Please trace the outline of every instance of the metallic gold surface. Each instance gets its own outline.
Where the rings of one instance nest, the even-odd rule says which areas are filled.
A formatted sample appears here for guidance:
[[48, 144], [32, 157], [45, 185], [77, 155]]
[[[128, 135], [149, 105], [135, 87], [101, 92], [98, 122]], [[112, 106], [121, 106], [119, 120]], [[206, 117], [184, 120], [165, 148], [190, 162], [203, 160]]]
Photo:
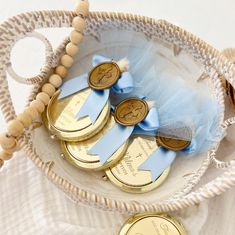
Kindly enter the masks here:
[[110, 114], [110, 106], [109, 101], [105, 106], [98, 118], [96, 122], [93, 124], [88, 116], [81, 119], [77, 119], [76, 116], [77, 113], [81, 108], [90, 92], [90, 88], [85, 90], [77, 93], [61, 100], [58, 100], [59, 91], [57, 91], [50, 101], [47, 108], [46, 112], [47, 122], [44, 122], [52, 134], [58, 137], [59, 139], [67, 141], [81, 141], [90, 138], [101, 130], [107, 122], [109, 118]]
[[90, 87], [96, 90], [103, 90], [109, 88], [117, 82], [121, 75], [121, 72], [118, 65], [116, 63], [112, 62], [105, 62], [103, 63], [102, 63], [93, 68], [89, 74], [88, 82]]
[[87, 154], [87, 150], [88, 150], [97, 143], [98, 140], [111, 128], [112, 128], [115, 123], [114, 117], [112, 116], [111, 116], [106, 126], [97, 134], [91, 138], [87, 140], [80, 142], [66, 142], [62, 141], [61, 143], [62, 149], [63, 154], [64, 154], [66, 159], [73, 164], [78, 167], [83, 169], [92, 170], [90, 169], [97, 170], [102, 170], [114, 165], [125, 154], [128, 144], [128, 143], [123, 144], [107, 161], [104, 165], [101, 164], [99, 160], [99, 156], [95, 155], [91, 155]]
[[174, 218], [166, 214], [161, 214], [145, 213], [143, 214], [137, 214], [128, 219], [124, 225], [119, 233], [119, 235], [187, 235], [187, 234], [182, 224], [174, 219]]
[[185, 140], [176, 139], [164, 137], [158, 136], [157, 135], [156, 140], [158, 144], [159, 145], [169, 150], [178, 151], [180, 151], [188, 147], [191, 143], [191, 141]]
[[121, 104], [118, 104], [115, 110], [115, 120], [122, 125], [126, 126], [130, 126], [135, 125], [144, 120], [148, 113], [148, 106], [147, 102], [141, 99], [137, 98], [129, 98], [119, 103]]
[[132, 193], [145, 193], [154, 189], [161, 185], [167, 177], [169, 173], [170, 168], [167, 168], [158, 179], [153, 183], [151, 177], [151, 172], [149, 171], [138, 170], [138, 168], [158, 147], [154, 137], [135, 137], [130, 143], [126, 153], [122, 160], [119, 161], [116, 166], [113, 167], [106, 170], [106, 174], [111, 182], [112, 183], [117, 186], [124, 191]]

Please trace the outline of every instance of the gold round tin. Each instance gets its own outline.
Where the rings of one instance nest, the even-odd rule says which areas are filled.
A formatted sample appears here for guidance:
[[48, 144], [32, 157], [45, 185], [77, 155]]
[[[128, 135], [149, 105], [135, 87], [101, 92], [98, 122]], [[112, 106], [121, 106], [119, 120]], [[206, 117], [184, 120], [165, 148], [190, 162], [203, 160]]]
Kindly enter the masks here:
[[145, 214], [137, 214], [128, 219], [124, 225], [119, 233], [119, 235], [187, 235], [186, 231], [182, 224], [169, 215], [165, 214], [143, 213]]
[[88, 170], [103, 170], [108, 168], [114, 165], [115, 164], [122, 158], [126, 151], [128, 145], [128, 141], [124, 144], [109, 158], [105, 164], [101, 164], [99, 158], [99, 156], [95, 155], [91, 155], [87, 154], [87, 150], [88, 150], [97, 143], [98, 140], [111, 128], [112, 128], [115, 123], [115, 120], [113, 116], [111, 116], [106, 126], [97, 134], [91, 138], [87, 140], [80, 142], [71, 142], [61, 141], [61, 143], [62, 153], [67, 160], [74, 165], [80, 168]]
[[133, 193], [145, 193], [150, 191], [160, 186], [166, 179], [170, 171], [170, 167], [165, 170], [162, 174], [156, 181], [152, 182], [151, 176], [151, 172], [149, 171], [138, 170], [138, 168], [158, 147], [158, 146], [154, 137], [134, 137], [129, 145], [126, 153], [122, 160], [121, 160], [113, 167], [106, 170], [106, 174], [111, 183], [112, 183], [118, 187], [122, 190], [126, 192]]
[[69, 141], [81, 141], [90, 138], [100, 131], [104, 127], [108, 120], [110, 115], [110, 105], [108, 101], [97, 119], [95, 123], [93, 124], [88, 116], [81, 119], [76, 119], [76, 114], [80, 109], [84, 103], [90, 92], [89, 88], [82, 91], [61, 100], [57, 99], [60, 91], [57, 91], [50, 101], [47, 108], [46, 112], [46, 116], [47, 120], [45, 124], [52, 134], [58, 138], [62, 140]]

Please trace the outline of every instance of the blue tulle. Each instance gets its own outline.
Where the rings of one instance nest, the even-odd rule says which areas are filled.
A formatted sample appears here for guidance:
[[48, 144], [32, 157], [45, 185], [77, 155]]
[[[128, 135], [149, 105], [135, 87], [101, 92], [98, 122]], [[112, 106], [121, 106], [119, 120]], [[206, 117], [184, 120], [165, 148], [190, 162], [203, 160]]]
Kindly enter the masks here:
[[[130, 71], [133, 76], [135, 89], [133, 92], [127, 95], [118, 96], [114, 94], [111, 94], [113, 104], [117, 103], [125, 98], [142, 95], [147, 97], [147, 100], [154, 101], [154, 104], [158, 111], [160, 123], [160, 134], [171, 135], [171, 130], [186, 126], [192, 130], [192, 137], [193, 135], [192, 145], [182, 152], [190, 156], [200, 153], [212, 148], [219, 140], [220, 136], [217, 136], [219, 121], [218, 113], [220, 112], [218, 103], [207, 91], [207, 87], [199, 86], [197, 82], [190, 79], [188, 81], [173, 73], [161, 71], [158, 71], [158, 61], [156, 61], [154, 54], [157, 50], [153, 43], [149, 42], [142, 48], [141, 53], [138, 50], [128, 51], [127, 57], [130, 62]], [[189, 137], [184, 135], [184, 133], [176, 132], [175, 137], [181, 139], [186, 139]]]

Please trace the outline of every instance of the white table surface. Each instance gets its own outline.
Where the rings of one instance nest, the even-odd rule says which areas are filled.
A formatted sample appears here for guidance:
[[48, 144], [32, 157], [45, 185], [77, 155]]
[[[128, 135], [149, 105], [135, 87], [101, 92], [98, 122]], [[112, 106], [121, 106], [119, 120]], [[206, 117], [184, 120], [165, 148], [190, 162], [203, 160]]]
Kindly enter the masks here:
[[[145, 15], [159, 19], [165, 19], [182, 27], [198, 36], [220, 50], [227, 47], [235, 47], [235, 34], [234, 30], [235, 16], [235, 1], [229, 0], [208, 0], [204, 1], [192, 0], [181, 0], [177, 1], [171, 0], [102, 0], [90, 0], [91, 10], [98, 11], [114, 11], [135, 13]], [[235, 228], [234, 222], [235, 216], [234, 196], [235, 188], [223, 195], [206, 202], [207, 214], [208, 216], [201, 230], [200, 234], [204, 235], [233, 235]], [[51, 9], [72, 10], [74, 7], [74, 1], [62, 0], [0, 0], [0, 22], [16, 14], [29, 11]], [[16, 67], [21, 74], [31, 74], [36, 72], [42, 60], [38, 53], [36, 57], [32, 49], [28, 54], [22, 53], [23, 48], [19, 48], [15, 54]], [[14, 198], [20, 197], [20, 192], [21, 188], [17, 189], [17, 181], [13, 181], [9, 180], [12, 176], [16, 177], [22, 177], [15, 174], [16, 160], [11, 160], [13, 161], [4, 172], [4, 178], [8, 184], [13, 184], [12, 191], [8, 192], [8, 195], [14, 194]], [[17, 110], [20, 111], [23, 107], [24, 99], [18, 97], [24, 97], [28, 90], [27, 88], [22, 88], [19, 95], [18, 89], [18, 84], [14, 82], [10, 82], [13, 97]], [[40, 179], [46, 181], [40, 185], [40, 189], [43, 189], [57, 197], [57, 193], [60, 194], [46, 179]], [[49, 31], [48, 36], [54, 44], [58, 44], [65, 35], [61, 33], [51, 35]], [[4, 234], [32, 234], [24, 230], [15, 230], [7, 227]], [[16, 213], [13, 211], [9, 211], [9, 216], [15, 213], [14, 221], [11, 223], [19, 224], [18, 222], [22, 220], [21, 215], [16, 207]], [[59, 197], [64, 199], [64, 207], [74, 209], [73, 204], [61, 193]], [[41, 232], [46, 230], [48, 234], [56, 234], [50, 231], [49, 223], [42, 225], [49, 228], [33, 234], [46, 234]], [[21, 167], [25, 164], [32, 164], [26, 163], [26, 159], [23, 154], [19, 155]], [[6, 219], [0, 219], [0, 228], [5, 227], [9, 224]], [[30, 225], [30, 215], [25, 217], [23, 223], [28, 223], [29, 227], [34, 225]], [[3, 130], [5, 125], [0, 115], [0, 130]], [[84, 229], [72, 234], [87, 234]], [[5, 198], [1, 189], [0, 202]], [[29, 65], [25, 62], [29, 57], [34, 59], [28, 60]], [[3, 216], [8, 216], [5, 210]], [[59, 211], [66, 213], [63, 208]], [[94, 231], [88, 234], [97, 234]], [[71, 234], [62, 232], [58, 234]], [[33, 45], [28, 45], [29, 50]], [[62, 223], [64, 217], [60, 217]], [[34, 169], [33, 163], [30, 168]], [[78, 206], [76, 210], [81, 210]], [[25, 60], [21, 59], [25, 56]], [[0, 182], [4, 182], [1, 178]]]

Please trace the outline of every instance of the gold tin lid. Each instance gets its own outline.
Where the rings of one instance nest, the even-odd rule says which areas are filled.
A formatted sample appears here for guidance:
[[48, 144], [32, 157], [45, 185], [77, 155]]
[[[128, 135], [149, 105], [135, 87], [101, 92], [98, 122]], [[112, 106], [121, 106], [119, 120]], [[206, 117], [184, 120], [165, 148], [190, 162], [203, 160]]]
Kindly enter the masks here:
[[166, 214], [156, 214], [146, 213], [144, 214], [137, 214], [128, 219], [124, 225], [119, 233], [119, 235], [187, 235], [186, 231], [182, 224], [176, 220], [172, 217]]
[[93, 125], [89, 117], [85, 117], [81, 119], [76, 119], [76, 114], [80, 109], [84, 103], [90, 92], [89, 88], [83, 91], [82, 91], [63, 99], [59, 101], [58, 100], [59, 91], [57, 91], [50, 101], [47, 108], [46, 113], [47, 120], [45, 123], [47, 127], [53, 135], [62, 140], [69, 141], [81, 141], [89, 138], [93, 136], [97, 133], [104, 127], [108, 120], [110, 115], [110, 104], [108, 101], [100, 114], [96, 122]]
[[133, 193], [145, 193], [150, 191], [160, 186], [166, 179], [169, 173], [170, 169], [171, 168], [167, 168], [157, 180], [153, 182], [151, 176], [151, 172], [149, 171], [138, 170], [138, 168], [158, 147], [158, 146], [154, 137], [134, 137], [130, 143], [128, 147], [127, 151], [122, 160], [118, 162], [118, 164], [113, 167], [106, 170], [106, 174], [111, 183], [117, 186], [121, 189], [126, 192]]
[[62, 154], [64, 154], [64, 157], [70, 162], [74, 165], [80, 168], [90, 170], [103, 170], [108, 168], [116, 164], [125, 153], [128, 145], [128, 141], [120, 147], [103, 165], [99, 160], [99, 156], [95, 155], [88, 155], [87, 150], [91, 149], [91, 147], [95, 145], [100, 138], [110, 129], [112, 128], [115, 123], [115, 120], [113, 116], [111, 116], [106, 126], [97, 134], [91, 138], [87, 140], [80, 142], [71, 142], [61, 141]]

